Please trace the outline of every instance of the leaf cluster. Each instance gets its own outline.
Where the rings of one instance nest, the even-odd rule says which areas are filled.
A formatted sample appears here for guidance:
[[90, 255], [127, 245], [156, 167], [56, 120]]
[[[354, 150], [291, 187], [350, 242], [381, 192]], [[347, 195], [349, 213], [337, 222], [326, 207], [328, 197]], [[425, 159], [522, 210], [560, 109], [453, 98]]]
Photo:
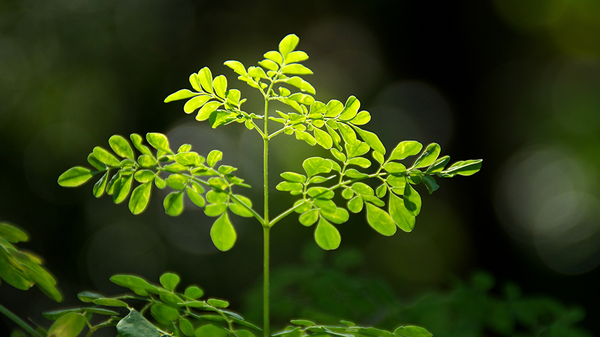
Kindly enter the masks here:
[[50, 298], [58, 302], [62, 301], [62, 296], [56, 287], [56, 281], [50, 273], [42, 267], [43, 260], [32, 253], [23, 251], [18, 249], [15, 244], [20, 242], [24, 242], [28, 240], [28, 236], [24, 231], [13, 225], [5, 222], [0, 222], [0, 279], [20, 290], [27, 290], [35, 284], [42, 292]]
[[[251, 200], [232, 191], [233, 186], [250, 187], [232, 173], [238, 169], [228, 165], [217, 165], [224, 155], [219, 150], [213, 150], [205, 157], [193, 151], [190, 144], [182, 144], [175, 153], [171, 148], [168, 138], [162, 133], [148, 133], [145, 138], [154, 151], [144, 144], [141, 135], [131, 134], [130, 139], [140, 155], [136, 157], [133, 148], [125, 138], [119, 135], [112, 136], [108, 142], [115, 154], [97, 145], [87, 158], [89, 163], [94, 169], [78, 166], [69, 169], [58, 178], [58, 183], [65, 187], [74, 187], [82, 185], [98, 174], [101, 178], [93, 185], [93, 195], [98, 198], [106, 194], [111, 196], [115, 204], [120, 204], [129, 198], [128, 206], [132, 214], [140, 214], [147, 208], [151, 195], [153, 185], [160, 189], [168, 187], [173, 190], [164, 199], [163, 204], [166, 214], [176, 217], [184, 211], [184, 195], [196, 206], [204, 209], [205, 215], [217, 218], [211, 229], [211, 237], [216, 247], [223, 251], [229, 250], [236, 241], [236, 233], [228, 214], [228, 210], [239, 216], [246, 217], [255, 216]], [[133, 189], [134, 182], [139, 184]]]
[[[117, 285], [127, 288], [134, 293], [108, 297], [92, 292], [83, 292], [78, 294], [79, 299], [90, 306], [46, 312], [43, 316], [55, 321], [47, 332], [47, 336], [76, 337], [87, 327], [87, 336], [92, 336], [98, 329], [115, 326], [120, 337], [139, 337], [181, 336], [196, 337], [210, 336], [223, 337], [234, 335], [241, 337], [254, 337], [253, 333], [245, 328], [260, 331], [258, 327], [246, 321], [237, 313], [227, 310], [229, 303], [220, 299], [210, 298], [203, 301], [204, 291], [196, 285], [187, 286], [183, 292], [177, 292], [176, 289], [180, 282], [179, 276], [173, 273], [164, 273], [160, 278], [160, 285], [150, 283], [144, 279], [133, 275], [114, 275], [110, 280]], [[142, 303], [143, 307], [139, 311], [130, 303]], [[101, 321], [92, 325], [92, 321]]]
[[311, 321], [302, 319], [291, 320], [292, 325], [288, 326], [281, 332], [273, 334], [272, 336], [287, 337], [322, 336], [323, 337], [327, 336], [344, 337], [429, 337], [434, 336], [424, 328], [417, 326], [401, 326], [397, 328], [393, 332], [375, 328], [358, 326], [352, 322], [343, 320], [340, 322], [344, 325], [338, 326], [322, 325], [318, 325]]

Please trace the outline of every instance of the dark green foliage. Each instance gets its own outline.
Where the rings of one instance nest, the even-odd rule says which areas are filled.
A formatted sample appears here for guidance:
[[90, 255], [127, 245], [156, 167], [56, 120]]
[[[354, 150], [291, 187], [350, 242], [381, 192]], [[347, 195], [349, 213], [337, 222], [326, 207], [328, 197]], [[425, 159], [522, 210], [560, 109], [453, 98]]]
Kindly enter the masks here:
[[[48, 337], [55, 331], [57, 336], [75, 337], [88, 326], [86, 336], [90, 336], [99, 329], [107, 327], [115, 327], [120, 336], [145, 337], [169, 335], [176, 336], [201, 336], [203, 331], [212, 329], [223, 332], [223, 336], [239, 331], [237, 327], [248, 328], [254, 331], [261, 331], [258, 327], [245, 321], [239, 314], [226, 310], [229, 302], [217, 299], [200, 300], [204, 292], [197, 286], [188, 286], [183, 293], [174, 291], [180, 282], [179, 276], [173, 273], [165, 273], [160, 278], [160, 285], [152, 284], [142, 278], [132, 275], [116, 275], [111, 278], [112, 282], [120, 286], [126, 287], [134, 293], [110, 297], [105, 297], [100, 294], [89, 292], [82, 292], [78, 296], [82, 302], [93, 304], [93, 306], [46, 312], [44, 316], [55, 321], [48, 331]], [[244, 336], [251, 337], [255, 335], [251, 332], [245, 329]], [[91, 320], [102, 321], [92, 326]], [[138, 311], [131, 302], [142, 307]]]
[[[577, 325], [585, 316], [583, 309], [564, 305], [555, 299], [545, 296], [523, 296], [516, 285], [509, 283], [498, 287], [493, 276], [483, 272], [476, 273], [466, 282], [453, 279], [448, 290], [417, 294], [411, 299], [404, 299], [395, 295], [390, 285], [381, 281], [347, 275], [347, 268], [358, 264], [360, 253], [356, 251], [342, 251], [333, 262], [333, 266], [325, 265], [321, 255], [309, 250], [310, 256], [321, 256], [312, 260], [308, 267], [288, 267], [273, 271], [271, 279], [272, 295], [279, 300], [273, 303], [273, 318], [281, 324], [289, 317], [304, 317], [312, 321], [337, 324], [342, 316], [360, 324], [375, 325], [385, 329], [395, 328], [398, 321], [424, 326], [436, 337], [467, 337], [502, 336], [511, 337], [558, 336], [591, 337], [589, 333]], [[261, 297], [260, 287], [255, 287], [247, 297], [247, 302], [252, 303]], [[248, 304], [246, 316], [251, 319], [259, 317], [260, 312], [251, 310], [252, 306]]]

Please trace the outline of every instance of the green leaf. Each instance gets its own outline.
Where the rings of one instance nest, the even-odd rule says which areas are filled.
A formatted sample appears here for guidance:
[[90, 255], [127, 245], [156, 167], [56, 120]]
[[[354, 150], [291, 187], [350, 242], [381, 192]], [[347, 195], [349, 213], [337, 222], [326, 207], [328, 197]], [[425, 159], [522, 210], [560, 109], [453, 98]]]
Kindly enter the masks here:
[[367, 209], [367, 220], [370, 226], [375, 229], [379, 233], [386, 236], [392, 236], [396, 231], [396, 225], [388, 213], [377, 207], [369, 203], [366, 203]]
[[179, 320], [179, 327], [182, 332], [187, 336], [194, 336], [194, 328], [191, 322], [188, 320], [182, 317], [180, 317]]
[[177, 216], [181, 214], [184, 208], [183, 201], [183, 190], [178, 192], [173, 192], [167, 195], [164, 200], [163, 204], [166, 214], [173, 216]]
[[171, 174], [166, 180], [166, 184], [170, 187], [176, 190], [182, 190], [185, 188], [189, 181], [189, 179], [185, 176], [181, 174]]
[[349, 214], [347, 210], [343, 208], [336, 208], [335, 212], [329, 212], [328, 210], [322, 209], [320, 211], [321, 215], [328, 220], [336, 224], [341, 224], [347, 222], [349, 218]]
[[353, 158], [348, 161], [348, 165], [356, 165], [363, 168], [367, 168], [371, 166], [371, 161], [366, 158], [360, 157], [356, 157], [354, 158]]
[[414, 168], [419, 168], [426, 167], [434, 163], [438, 157], [441, 151], [441, 147], [437, 143], [433, 143], [428, 145], [421, 155], [416, 159], [413, 165]]
[[186, 188], [186, 193], [188, 197], [196, 206], [200, 207], [204, 207], [205, 205], [205, 201], [203, 197], [203, 196], [196, 192], [193, 188], [189, 187]]
[[403, 164], [395, 162], [387, 162], [384, 166], [383, 164], [383, 169], [390, 173], [402, 173], [406, 172], [406, 168]]
[[364, 125], [368, 123], [371, 119], [371, 117], [370, 113], [364, 110], [362, 111], [360, 111], [354, 118], [349, 121], [351, 124], [358, 125]]
[[76, 294], [80, 301], [81, 301], [85, 303], [89, 303], [93, 302], [93, 300], [101, 298], [104, 298], [104, 296], [100, 294], [92, 292], [86, 291]]
[[306, 141], [309, 145], [313, 146], [316, 144], [316, 140], [313, 136], [306, 132], [302, 131], [296, 131], [296, 137], [297, 139]]
[[350, 127], [345, 124], [341, 123], [338, 123], [338, 130], [339, 130], [342, 137], [347, 144], [353, 144], [357, 142], [357, 139], [355, 131]]
[[285, 58], [285, 62], [289, 64], [289, 63], [300, 62], [307, 60], [309, 57], [307, 53], [303, 51], [293, 51], [288, 54]]
[[96, 158], [101, 162], [109, 166], [117, 167], [120, 166], [120, 161], [112, 154], [103, 148], [98, 146], [93, 149], [93, 153]]
[[394, 194], [390, 192], [389, 203], [389, 213], [391, 217], [396, 224], [399, 228], [406, 232], [410, 232], [414, 229], [415, 223], [415, 216], [409, 213], [406, 208], [403, 200]]
[[17, 227], [4, 222], [0, 222], [0, 238], [2, 238], [9, 242], [14, 243], [23, 242], [28, 240], [28, 237], [26, 233]]
[[312, 157], [305, 160], [302, 165], [309, 178], [310, 177], [322, 173], [327, 173], [331, 172], [332, 167], [332, 163], [323, 158], [319, 157]]
[[294, 75], [306, 75], [313, 74], [312, 70], [307, 67], [303, 65], [298, 63], [293, 63], [295, 64], [289, 64], [285, 66], [281, 69], [281, 73], [285, 74]]
[[131, 310], [130, 313], [117, 324], [116, 328], [120, 337], [160, 337], [161, 335], [160, 331], [151, 323], [143, 317], [140, 313], [135, 310]]
[[436, 182], [434, 178], [430, 176], [424, 176], [422, 179], [423, 184], [425, 185], [429, 192], [431, 194], [439, 188], [439, 186]]
[[323, 218], [321, 218], [315, 230], [315, 240], [320, 247], [325, 250], [333, 250], [339, 247], [341, 241], [341, 237], [339, 231], [331, 224]]
[[153, 156], [149, 155], [142, 155], [138, 157], [138, 163], [143, 167], [154, 167], [157, 163], [156, 159]]
[[213, 101], [206, 103], [199, 111], [196, 117], [196, 120], [200, 121], [204, 121], [210, 118], [213, 113], [223, 104], [221, 103], [216, 101]]
[[115, 204], [119, 204], [126, 200], [131, 190], [133, 178], [133, 174], [128, 176], [123, 176], [115, 182], [113, 194], [113, 201]]
[[145, 183], [150, 182], [154, 179], [155, 175], [153, 171], [145, 169], [141, 170], [138, 170], [134, 175], [135, 180], [141, 183]]
[[[228, 335], [228, 331], [221, 327], [216, 326], [211, 324], [207, 324], [200, 327], [195, 330], [195, 337], [227, 337]], [[216, 316], [219, 317], [220, 319], [220, 316]]]
[[450, 156], [447, 155], [438, 159], [427, 169], [425, 173], [427, 174], [431, 174], [441, 172], [448, 163], [450, 160]]
[[111, 310], [99, 308], [95, 308], [91, 307], [93, 308], [85, 308], [85, 311], [89, 313], [111, 316], [118, 316], [119, 314], [118, 312]]
[[355, 117], [360, 107], [360, 101], [354, 96], [350, 96], [347, 100], [343, 110], [339, 116], [338, 115], [338, 119], [345, 121], [349, 120]]
[[380, 153], [376, 151], [373, 151], [372, 154], [373, 157], [378, 163], [383, 164], [384, 162], [384, 156]]
[[287, 55], [295, 49], [299, 42], [299, 37], [294, 34], [289, 34], [282, 39], [279, 44], [279, 51], [284, 58], [285, 59]]
[[95, 168], [99, 171], [105, 171], [107, 168], [107, 166], [96, 158], [93, 153], [90, 153], [87, 158], [88, 163], [89, 163]]
[[450, 175], [454, 175], [456, 174], [464, 176], [469, 176], [474, 174], [479, 171], [482, 165], [482, 158], [477, 160], [473, 160], [461, 161], [457, 162], [452, 165], [446, 170], [441, 172]]
[[[245, 207], [240, 204], [236, 199], [232, 199], [234, 203], [230, 203], [229, 205], [229, 209], [235, 214], [242, 217], [246, 217], [248, 218], [253, 217], [253, 213]], [[248, 198], [244, 196], [235, 194], [237, 195], [234, 196], [249, 207], [252, 208], [252, 201]]]
[[224, 64], [225, 65], [232, 69], [237, 74], [242, 76], [247, 74], [246, 70], [244, 66], [241, 62], [234, 60], [227, 60], [229, 61], [225, 61]]
[[144, 279], [140, 277], [132, 275], [128, 275], [118, 274], [120, 275], [115, 275], [110, 278], [111, 282], [117, 285], [131, 289], [134, 293], [138, 294], [142, 294], [145, 292], [149, 292], [156, 293], [158, 292], [157, 288], [149, 283]]
[[326, 132], [319, 129], [315, 127], [314, 130], [314, 135], [317, 142], [321, 146], [326, 149], [330, 149], [333, 145], [333, 141], [330, 135]]
[[352, 190], [358, 194], [364, 196], [370, 196], [374, 195], [374, 192], [372, 188], [368, 185], [364, 183], [360, 182], [355, 182], [351, 187]]
[[316, 94], [316, 90], [315, 89], [311, 84], [300, 77], [296, 76], [294, 76], [284, 80], [284, 82], [294, 86], [298, 88], [302, 91], [307, 92], [311, 94]]
[[296, 320], [291, 320], [290, 322], [295, 325], [306, 326], [308, 327], [316, 325], [314, 322], [308, 320], [298, 319]]
[[311, 226], [318, 220], [318, 216], [319, 214], [317, 209], [311, 209], [311, 210], [304, 213], [300, 215], [299, 220], [300, 223], [305, 226]]
[[376, 194], [378, 198], [382, 198], [386, 195], [387, 191], [387, 185], [384, 183], [379, 186], [378, 186], [376, 190]]
[[421, 327], [415, 326], [401, 326], [394, 331], [394, 334], [399, 337], [429, 337], [433, 336], [432, 334], [425, 329]]
[[176, 309], [161, 303], [155, 303], [151, 308], [151, 312], [153, 317], [158, 321], [162, 323], [167, 324], [179, 318], [179, 313]]
[[17, 269], [11, 265], [15, 261], [10, 261], [1, 254], [0, 255], [0, 274], [1, 278], [9, 284], [18, 289], [23, 290], [27, 290], [32, 287], [34, 282], [26, 275], [22, 271]]
[[216, 163], [222, 159], [223, 154], [221, 151], [217, 150], [213, 150], [208, 154], [207, 158], [207, 162], [208, 166], [212, 168]]
[[348, 201], [348, 210], [353, 213], [359, 213], [361, 210], [362, 212], [363, 204], [364, 204], [363, 201], [362, 197], [359, 195], [356, 196]]
[[84, 316], [80, 314], [71, 312], [64, 315], [57, 319], [48, 330], [48, 337], [75, 337], [82, 331], [86, 324], [86, 320]]
[[132, 142], [138, 151], [145, 155], [152, 157], [152, 153], [148, 147], [142, 144], [143, 140], [143, 138], [139, 135], [134, 133], [130, 135], [130, 140], [131, 138]]
[[215, 77], [212, 84], [214, 89], [215, 93], [218, 97], [225, 98], [225, 94], [227, 90], [227, 80], [225, 76], [221, 75]]
[[65, 187], [76, 187], [81, 185], [87, 182], [93, 175], [90, 170], [84, 167], [78, 166], [71, 168], [59, 176], [58, 181], [58, 185]]
[[209, 68], [207, 67], [203, 67], [198, 73], [198, 80], [200, 83], [204, 91], [211, 93], [213, 92], [212, 83], [213, 77], [212, 79], [212, 74]]
[[360, 172], [355, 169], [349, 169], [345, 171], [344, 175], [350, 178], [356, 179], [367, 178], [368, 176], [368, 174]]
[[163, 134], [159, 133], [147, 133], [146, 138], [149, 144], [158, 150], [160, 150], [170, 154], [174, 154], [170, 148], [169, 141], [167, 137]]
[[335, 195], [334, 191], [329, 190], [328, 188], [322, 187], [311, 187], [307, 192], [307, 193], [310, 197], [322, 199], [332, 199]]
[[368, 152], [370, 148], [368, 144], [364, 142], [356, 141], [354, 143], [350, 144], [346, 143], [345, 146], [346, 151], [348, 155], [348, 158], [352, 158], [364, 155], [364, 154], [369, 153]]
[[229, 302], [224, 300], [214, 299], [212, 298], [207, 300], [207, 303], [212, 306], [218, 308], [226, 308], [229, 306]]
[[402, 160], [410, 156], [418, 154], [422, 148], [422, 144], [416, 141], [402, 141], [395, 147], [390, 156], [388, 160]]
[[406, 184], [403, 197], [404, 204], [408, 212], [414, 216], [416, 216], [420, 213], [421, 207], [421, 198], [417, 191], [413, 188], [411, 184]]
[[265, 58], [273, 61], [280, 65], [283, 63], [283, 57], [279, 52], [275, 51], [268, 51], [263, 55]]
[[334, 100], [330, 100], [327, 104], [327, 112], [324, 117], [335, 117], [339, 115], [344, 109], [344, 104], [341, 102], [337, 100], [333, 99]]
[[341, 162], [345, 162], [346, 161], [346, 157], [343, 153], [338, 150], [334, 148], [333, 147], [330, 151], [335, 158], [339, 161]]
[[239, 90], [235, 89], [231, 89], [226, 92], [226, 96], [227, 102], [233, 105], [238, 106], [240, 105], [241, 92]]
[[306, 176], [293, 172], [285, 172], [280, 174], [280, 176], [286, 180], [291, 182], [295, 182], [304, 183], [306, 180]]
[[342, 192], [342, 197], [345, 199], [350, 199], [354, 196], [354, 192], [349, 188], [345, 187], [343, 191]]
[[127, 158], [133, 160], [135, 159], [133, 150], [130, 145], [128, 141], [123, 137], [119, 135], [114, 135], [109, 138], [109, 144], [115, 153], [123, 158]]
[[198, 95], [198, 93], [195, 93], [187, 89], [182, 89], [172, 94], [171, 94], [165, 98], [164, 103], [167, 103], [178, 100], [185, 99]]
[[190, 114], [197, 110], [199, 108], [205, 105], [212, 97], [209, 95], [202, 94], [204, 95], [199, 95], [187, 101], [184, 105], [183, 109], [186, 114]]
[[210, 233], [211, 238], [214, 244], [218, 249], [222, 251], [226, 251], [230, 250], [233, 246], [236, 240], [237, 236], [234, 228], [229, 219], [227, 213], [223, 213], [215, 222], [212, 227]]
[[174, 291], [180, 281], [180, 277], [177, 275], [173, 273], [165, 273], [161, 275], [159, 280], [161, 285], [166, 289], [170, 291]]
[[257, 63], [264, 68], [269, 70], [276, 71], [279, 69], [279, 65], [275, 62], [271, 60], [267, 59], [260, 61]]
[[381, 153], [381, 154], [385, 156], [386, 150], [384, 146], [376, 134], [365, 130], [363, 130], [357, 127], [354, 127], [364, 141], [374, 150]]
[[147, 182], [140, 185], [133, 190], [131, 197], [129, 201], [129, 208], [132, 214], [136, 215], [142, 213], [147, 207], [150, 198], [152, 186], [152, 182]]
[[118, 307], [128, 307], [127, 303], [124, 302], [120, 300], [111, 298], [100, 298], [92, 301], [92, 303], [99, 305], [105, 306]]
[[184, 296], [191, 298], [195, 300], [199, 299], [200, 298], [204, 295], [204, 292], [199, 287], [195, 286], [190, 286], [185, 289]]
[[109, 172], [106, 172], [94, 185], [93, 190], [93, 194], [96, 198], [100, 198], [105, 192], [108, 180], [108, 178]]
[[311, 105], [315, 102], [314, 98], [310, 95], [301, 93], [295, 93], [287, 97], [287, 99], [310, 106]]

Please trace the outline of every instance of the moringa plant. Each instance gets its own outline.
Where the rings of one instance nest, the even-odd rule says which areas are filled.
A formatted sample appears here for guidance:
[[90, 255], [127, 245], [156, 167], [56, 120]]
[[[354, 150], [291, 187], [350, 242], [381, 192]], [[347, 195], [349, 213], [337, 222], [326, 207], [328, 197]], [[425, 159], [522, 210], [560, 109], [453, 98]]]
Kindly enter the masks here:
[[[210, 231], [211, 240], [220, 251], [227, 251], [233, 247], [238, 237], [231, 216], [252, 217], [262, 226], [264, 239], [263, 334], [269, 337], [269, 246], [271, 229], [287, 217], [297, 213], [299, 223], [307, 227], [314, 226], [314, 240], [324, 251], [339, 248], [341, 237], [336, 226], [349, 220], [350, 213], [365, 212], [367, 223], [377, 232], [386, 236], [394, 235], [398, 228], [406, 232], [412, 231], [421, 209], [422, 199], [415, 187], [422, 183], [430, 194], [439, 188], [436, 179], [472, 175], [481, 169], [482, 160], [458, 161], [449, 166], [450, 156], [440, 157], [440, 146], [434, 142], [425, 147], [417, 141], [402, 141], [389, 151], [376, 134], [363, 128], [371, 119], [370, 113], [361, 109], [360, 101], [352, 95], [344, 102], [334, 99], [324, 102], [315, 99], [316, 89], [301, 76], [314, 73], [301, 63], [309, 58], [307, 53], [296, 49], [300, 38], [291, 34], [280, 41], [278, 51], [267, 51], [257, 66], [246, 67], [239, 61], [229, 60], [224, 63], [238, 75], [238, 79], [259, 92], [263, 96], [264, 108], [262, 112], [245, 111], [243, 105], [246, 101], [239, 89], [228, 88], [228, 79], [223, 75], [214, 77], [207, 66], [189, 76], [191, 89], [182, 89], [168, 96], [164, 102], [187, 100], [182, 108], [186, 114], [194, 114], [198, 122], [208, 121], [213, 129], [233, 123], [243, 123], [247, 129], [254, 130], [263, 143], [263, 163], [264, 195], [262, 211], [255, 209], [253, 201], [238, 191], [251, 186], [235, 175], [236, 167], [218, 164], [224, 154], [217, 149], [205, 155], [193, 152], [191, 144], [183, 144], [174, 151], [167, 137], [160, 133], [147, 133], [145, 138], [137, 134], [130, 134], [130, 143], [124, 136], [114, 135], [108, 141], [113, 153], [101, 147], [95, 147], [87, 159], [92, 169], [79, 166], [69, 169], [59, 177], [58, 184], [67, 187], [81, 186], [95, 176], [100, 177], [93, 187], [93, 196], [111, 195], [115, 204], [127, 201], [132, 214], [140, 214], [146, 209], [154, 187], [173, 190], [163, 200], [165, 212], [172, 217], [183, 213], [185, 197], [215, 220]], [[227, 302], [215, 300], [200, 301], [201, 291], [175, 293], [175, 287], [180, 279], [174, 274], [168, 273], [161, 277], [161, 286], [153, 285], [138, 277], [127, 275], [113, 276], [113, 282], [131, 289], [136, 295], [123, 299], [141, 299], [148, 302], [139, 313], [119, 298], [105, 298], [98, 295], [79, 295], [82, 300], [99, 305], [128, 308], [126, 318], [120, 319], [117, 311], [105, 325], [116, 325], [121, 336], [136, 336], [122, 329], [134, 321], [153, 331], [154, 335], [203, 336], [202, 329], [240, 336], [253, 333], [234, 329], [233, 323], [247, 324], [241, 317], [224, 309]], [[297, 200], [286, 210], [277, 215], [270, 213], [269, 158], [269, 144], [274, 137], [292, 135], [298, 140], [330, 150], [331, 158], [311, 157], [304, 160], [301, 169], [280, 173], [282, 180], [274, 189], [296, 196]], [[293, 320], [292, 325], [276, 335], [293, 337], [306, 335], [431, 336], [424, 328], [412, 326], [398, 328], [394, 333], [372, 328], [359, 327], [345, 320], [340, 327], [321, 326], [306, 320]], [[95, 312], [83, 308], [54, 315], [57, 323], [70, 317], [90, 326], [90, 334], [94, 331], [87, 317]], [[148, 308], [158, 325], [150, 324], [144, 316]], [[202, 315], [194, 312], [195, 307], [218, 315]], [[410, 156], [417, 156], [410, 165], [404, 161]]]

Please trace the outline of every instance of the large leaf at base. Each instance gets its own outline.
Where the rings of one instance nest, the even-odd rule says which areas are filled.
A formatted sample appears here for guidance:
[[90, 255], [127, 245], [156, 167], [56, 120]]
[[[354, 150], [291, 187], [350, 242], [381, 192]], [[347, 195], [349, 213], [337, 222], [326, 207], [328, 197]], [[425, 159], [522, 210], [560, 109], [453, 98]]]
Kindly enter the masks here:
[[84, 167], [78, 166], [71, 168], [59, 176], [58, 181], [58, 185], [65, 187], [76, 187], [81, 185], [87, 182], [93, 175], [90, 170]]
[[314, 234], [315, 240], [320, 247], [325, 250], [333, 250], [338, 248], [341, 242], [341, 237], [339, 231], [332, 224], [325, 220], [326, 219], [321, 218], [318, 224]]
[[222, 251], [226, 251], [232, 248], [236, 240], [237, 236], [235, 230], [228, 217], [228, 214], [225, 212], [216, 220], [211, 229], [210, 234], [212, 240], [215, 245], [218, 249]]

